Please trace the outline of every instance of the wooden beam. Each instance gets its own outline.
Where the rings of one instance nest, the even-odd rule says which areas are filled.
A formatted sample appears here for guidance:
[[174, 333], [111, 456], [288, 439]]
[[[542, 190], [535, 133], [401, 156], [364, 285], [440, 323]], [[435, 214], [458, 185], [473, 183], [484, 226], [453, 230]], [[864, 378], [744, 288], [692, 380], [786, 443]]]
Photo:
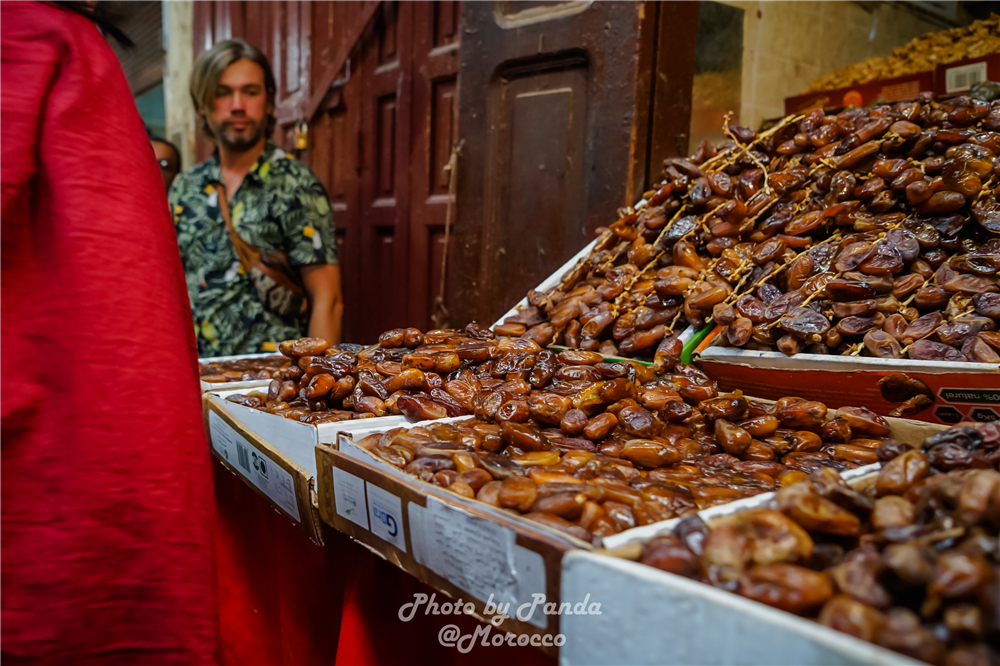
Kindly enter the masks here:
[[331, 64], [324, 72], [320, 80], [320, 84], [306, 104], [304, 120], [309, 121], [315, 116], [332, 83], [333, 83], [344, 64], [381, 4], [380, 0], [366, 0], [365, 5], [346, 34], [346, 37]]
[[692, 104], [692, 90], [696, 59], [695, 50], [698, 24], [699, 2], [670, 2], [660, 4], [660, 27], [657, 39], [657, 50], [652, 92], [653, 100], [650, 139], [648, 178], [650, 188], [660, 181], [664, 158], [686, 155], [696, 147], [689, 145]]

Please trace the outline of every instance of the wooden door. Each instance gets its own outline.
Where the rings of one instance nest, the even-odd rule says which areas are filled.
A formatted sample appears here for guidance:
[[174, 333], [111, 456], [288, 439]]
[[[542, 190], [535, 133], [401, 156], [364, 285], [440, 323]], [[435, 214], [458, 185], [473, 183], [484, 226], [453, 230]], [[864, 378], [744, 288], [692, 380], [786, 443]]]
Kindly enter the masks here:
[[[661, 169], [649, 161], [650, 119], [661, 3], [592, 2], [495, 2], [463, 3], [462, 23], [467, 42], [461, 53], [459, 135], [466, 143], [459, 169], [454, 269], [450, 277], [452, 310], [462, 315], [454, 324], [474, 320], [488, 325], [584, 246], [598, 227], [615, 221], [615, 209], [634, 203]], [[678, 23], [665, 33], [666, 40], [691, 27]], [[657, 95], [678, 94], [678, 89], [661, 85]], [[655, 132], [659, 142], [669, 142], [662, 132]]]
[[[372, 331], [373, 326], [368, 324], [367, 313], [377, 305], [378, 299], [369, 287], [371, 272], [365, 259], [361, 239], [364, 226], [361, 192], [363, 156], [362, 111], [365, 84], [360, 68], [364, 52], [364, 40], [354, 45], [352, 30], [363, 17], [365, 4], [351, 2], [313, 2], [311, 79], [314, 88], [319, 85], [340, 53], [349, 51], [350, 57], [337, 73], [328, 91], [312, 90], [325, 96], [309, 126], [309, 147], [303, 157], [328, 191], [336, 226], [344, 303], [343, 336], [346, 341], [371, 343], [381, 331]], [[373, 26], [363, 31], [369, 40], [374, 32]]]
[[[310, 164], [329, 190], [338, 227], [345, 298], [345, 339], [370, 342], [386, 329], [403, 326], [431, 327], [431, 314], [439, 283], [446, 207], [448, 202], [448, 176], [444, 169], [457, 134], [457, 88], [460, 14], [458, 2], [383, 2], [360, 40], [338, 82], [332, 86], [310, 128]], [[342, 15], [331, 21], [328, 14], [342, 13], [353, 3], [322, 3], [315, 6], [313, 26], [331, 26], [322, 38], [332, 45], [320, 56], [321, 45], [314, 39], [313, 52], [322, 61], [339, 48], [337, 25], [350, 26], [352, 19]], [[353, 4], [356, 17], [361, 5]]]
[[406, 305], [408, 214], [410, 187], [409, 168], [411, 58], [410, 47], [413, 11], [412, 3], [384, 3], [371, 35], [365, 41], [358, 69], [361, 86], [360, 179], [361, 226], [359, 239], [366, 306], [359, 311], [361, 339], [372, 340], [381, 332], [392, 328], [410, 325]]
[[[445, 238], [446, 211], [449, 201], [449, 173], [446, 169], [451, 152], [458, 139], [458, 92], [460, 3], [456, 0], [414, 3], [412, 50], [412, 102], [410, 175], [411, 179], [409, 239], [409, 265], [407, 300], [407, 317], [419, 326], [430, 328], [435, 299], [439, 294]], [[455, 219], [454, 206], [451, 221]]]
[[[302, 0], [284, 0], [280, 2], [254, 3], [255, 7], [263, 5], [260, 15], [263, 42], [274, 73], [276, 84], [275, 115], [277, 122], [275, 133], [275, 142], [290, 153], [295, 147], [294, 137], [297, 125], [303, 122], [304, 111], [310, 95], [310, 37], [313, 3]], [[254, 21], [248, 20], [248, 29]], [[247, 10], [252, 8], [247, 2]]]

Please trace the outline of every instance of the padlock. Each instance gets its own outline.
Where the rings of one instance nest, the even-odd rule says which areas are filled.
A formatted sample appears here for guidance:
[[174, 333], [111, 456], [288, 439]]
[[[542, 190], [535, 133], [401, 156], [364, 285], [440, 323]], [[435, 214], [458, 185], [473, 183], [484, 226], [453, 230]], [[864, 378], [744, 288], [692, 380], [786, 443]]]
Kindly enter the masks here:
[[295, 131], [294, 140], [294, 145], [296, 150], [305, 150], [308, 146], [308, 124], [303, 121], [298, 124]]

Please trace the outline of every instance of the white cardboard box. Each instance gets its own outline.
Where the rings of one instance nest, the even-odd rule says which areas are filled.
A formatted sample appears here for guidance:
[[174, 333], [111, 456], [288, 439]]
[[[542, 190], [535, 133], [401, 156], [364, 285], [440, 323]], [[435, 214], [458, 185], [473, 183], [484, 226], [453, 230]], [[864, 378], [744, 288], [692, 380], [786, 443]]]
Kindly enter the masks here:
[[[732, 664], [763, 665], [811, 665], [844, 664], [859, 665], [920, 664], [909, 658], [804, 618], [711, 586], [636, 562], [596, 552], [571, 551], [563, 558], [562, 593], [577, 596], [589, 592], [592, 601], [600, 602], [602, 614], [561, 617], [561, 628], [567, 639], [559, 657], [562, 664], [645, 664], [724, 666]], [[775, 497], [773, 492], [701, 511], [698, 515], [710, 526], [731, 516], [765, 506]], [[841, 475], [859, 489], [875, 481], [880, 464], [851, 470]]]
[[843, 665], [915, 665], [919, 662], [808, 620], [695, 581], [634, 562], [584, 551], [570, 551], [562, 561], [562, 594], [569, 599], [589, 594], [590, 601], [600, 603], [601, 615], [563, 615], [560, 619], [561, 631], [567, 638], [560, 652], [560, 664], [571, 665], [654, 664], [676, 666], [695, 664], [703, 666], [755, 665], [822, 666]]
[[408, 422], [401, 416], [380, 417], [314, 425], [301, 423], [225, 400], [227, 396], [247, 391], [232, 389], [203, 394], [203, 402], [207, 429], [213, 454], [229, 469], [271, 502], [275, 509], [303, 528], [315, 543], [322, 543], [316, 488], [316, 447], [321, 443], [334, 443], [340, 433], [379, 427], [395, 427]]
[[334, 444], [340, 433], [368, 430], [379, 427], [390, 428], [410, 423], [402, 416], [391, 416], [361, 419], [354, 419], [332, 423], [306, 424], [225, 400], [227, 396], [249, 392], [245, 390], [228, 389], [215, 391], [209, 394], [209, 399], [214, 401], [248, 428], [280, 451], [312, 476], [316, 475], [315, 447], [321, 443]]

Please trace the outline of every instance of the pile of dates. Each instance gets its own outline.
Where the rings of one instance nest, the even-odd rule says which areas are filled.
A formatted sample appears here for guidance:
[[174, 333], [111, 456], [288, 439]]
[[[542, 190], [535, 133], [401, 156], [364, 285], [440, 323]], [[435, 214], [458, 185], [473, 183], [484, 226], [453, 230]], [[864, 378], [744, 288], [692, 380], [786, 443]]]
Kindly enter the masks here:
[[272, 379], [281, 370], [289, 366], [291, 362], [287, 357], [276, 355], [267, 357], [247, 359], [237, 359], [199, 364], [201, 381], [212, 383], [224, 383], [244, 381]]
[[[481, 375], [482, 387], [472, 401], [475, 418], [448, 423], [430, 423], [371, 435], [357, 443], [379, 458], [427, 482], [530, 518], [585, 540], [660, 521], [797, 482], [817, 469], [845, 470], [877, 461], [877, 452], [891, 431], [884, 419], [864, 408], [846, 407], [832, 414], [823, 403], [787, 397], [771, 404], [747, 399], [740, 392], [719, 395], [717, 385], [691, 366], [678, 366], [672, 374], [655, 377], [641, 375], [649, 369], [627, 363], [606, 363], [593, 352], [565, 351], [557, 355], [543, 350], [527, 379], [498, 382]], [[536, 370], [550, 363], [559, 369], [546, 381]]]
[[586, 256], [549, 293], [529, 292], [528, 304], [496, 328], [498, 334], [525, 337], [543, 346], [560, 345], [624, 357], [671, 360], [679, 353], [678, 333], [689, 324], [697, 329], [712, 321], [726, 327], [722, 337], [732, 345], [752, 349], [990, 363], [1000, 362], [1000, 288], [997, 283], [1000, 256], [1000, 105], [961, 96], [937, 102], [925, 95], [914, 101], [827, 114], [821, 110], [787, 117], [762, 134], [735, 125], [726, 128], [730, 140], [716, 147], [703, 143], [694, 156], [667, 160], [663, 187], [645, 194], [638, 207], [625, 209]]
[[520, 340], [498, 341], [492, 331], [471, 323], [464, 331], [440, 330], [423, 333], [416, 328], [394, 329], [381, 334], [378, 344], [353, 352], [333, 347], [321, 338], [305, 338], [279, 343], [279, 352], [294, 362], [276, 373], [266, 392], [230, 395], [226, 400], [309, 424], [401, 414], [414, 421], [465, 415], [472, 413], [471, 399], [479, 386], [470, 368], [491, 369], [498, 360], [502, 378], [518, 363], [525, 364], [523, 349], [530, 347], [535, 354], [541, 351], [533, 342]]
[[709, 527], [696, 515], [684, 518], [670, 536], [655, 537], [643, 546], [643, 563], [709, 584], [783, 610], [812, 618], [825, 625], [924, 662], [941, 666], [992, 665], [1000, 663], [1000, 456], [1000, 425], [991, 423], [959, 427], [936, 434], [915, 449], [888, 439], [878, 452], [885, 464], [874, 479], [860, 479], [856, 488], [848, 485], [831, 469], [816, 470], [806, 479], [778, 490], [768, 508], [748, 511]]

